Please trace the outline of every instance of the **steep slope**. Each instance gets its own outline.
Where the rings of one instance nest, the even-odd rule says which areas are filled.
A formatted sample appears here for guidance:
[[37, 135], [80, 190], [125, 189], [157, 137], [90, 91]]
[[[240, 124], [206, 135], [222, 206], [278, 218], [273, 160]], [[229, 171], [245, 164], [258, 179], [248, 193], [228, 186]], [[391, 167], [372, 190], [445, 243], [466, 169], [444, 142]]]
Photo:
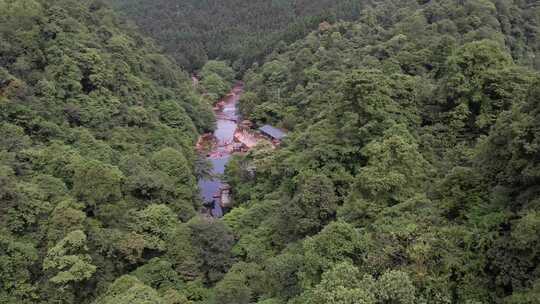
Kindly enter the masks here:
[[[282, 121], [288, 129], [294, 127], [295, 121], [311, 123], [313, 118], [328, 104], [329, 99], [309, 96], [310, 82], [320, 86], [321, 81], [329, 89], [330, 81], [357, 68], [377, 68], [387, 73], [396, 72], [425, 79], [430, 83], [444, 78], [449, 79], [450, 67], [446, 66], [448, 57], [466, 43], [490, 39], [486, 44], [498, 43], [505, 55], [485, 54], [487, 60], [497, 60], [491, 56], [510, 56], [516, 64], [539, 70], [540, 66], [538, 55], [540, 51], [538, 7], [517, 1], [510, 3], [502, 1], [474, 1], [461, 5], [452, 2], [432, 1], [424, 5], [408, 2], [400, 4], [381, 4], [375, 9], [363, 10], [360, 23], [339, 23], [330, 30], [328, 24], [322, 22], [318, 32], [312, 33], [305, 39], [295, 43], [286, 50], [276, 51], [266, 59], [266, 63], [249, 71], [245, 78], [248, 86], [257, 94], [252, 103], [246, 98], [244, 114], [262, 122]], [[468, 60], [473, 54], [463, 54], [462, 61]], [[311, 112], [308, 116], [298, 115], [306, 110]], [[317, 92], [326, 92], [321, 88], [313, 88]], [[454, 62], [458, 65], [470, 64], [466, 62]], [[312, 102], [310, 98], [320, 98]], [[326, 83], [320, 79], [326, 78]], [[440, 99], [446, 96], [436, 96]]]
[[282, 51], [275, 51], [263, 65], [254, 67], [246, 73], [246, 92], [241, 102], [243, 114], [258, 123], [271, 123], [292, 131], [278, 151], [263, 146], [231, 162], [227, 174], [234, 191], [236, 208], [224, 218], [238, 240], [234, 252], [240, 260], [215, 288], [216, 302], [309, 303], [534, 303], [538, 296], [539, 238], [538, 146], [537, 109], [538, 91], [539, 7], [524, 1], [381, 1], [375, 6], [362, 12], [359, 22], [327, 24]]
[[167, 237], [176, 226], [194, 216], [200, 205], [196, 183], [196, 155], [192, 149], [199, 134], [213, 129], [214, 119], [210, 108], [193, 89], [190, 78], [166, 57], [158, 53], [154, 43], [127, 26], [102, 1], [58, 0], [0, 0], [0, 287], [0, 303], [90, 303], [114, 279], [135, 269], [152, 258], [163, 255]]

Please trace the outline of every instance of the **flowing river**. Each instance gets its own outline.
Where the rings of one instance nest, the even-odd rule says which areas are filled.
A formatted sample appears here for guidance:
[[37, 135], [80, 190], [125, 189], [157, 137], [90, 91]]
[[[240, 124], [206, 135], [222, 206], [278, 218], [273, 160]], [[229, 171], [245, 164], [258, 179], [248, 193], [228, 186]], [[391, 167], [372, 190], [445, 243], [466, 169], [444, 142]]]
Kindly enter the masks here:
[[205, 151], [207, 158], [212, 166], [212, 171], [213, 179], [203, 179], [199, 181], [199, 186], [204, 203], [210, 206], [210, 212], [213, 217], [223, 217], [223, 210], [218, 201], [213, 197], [220, 193], [220, 188], [224, 186], [223, 181], [219, 179], [219, 175], [224, 173], [225, 167], [228, 162], [233, 151], [234, 139], [234, 135], [238, 127], [239, 117], [237, 110], [237, 105], [243, 90], [243, 85], [239, 82], [226, 97], [218, 103], [219, 107], [214, 110], [217, 121], [217, 126], [212, 139], [214, 142], [210, 151]]

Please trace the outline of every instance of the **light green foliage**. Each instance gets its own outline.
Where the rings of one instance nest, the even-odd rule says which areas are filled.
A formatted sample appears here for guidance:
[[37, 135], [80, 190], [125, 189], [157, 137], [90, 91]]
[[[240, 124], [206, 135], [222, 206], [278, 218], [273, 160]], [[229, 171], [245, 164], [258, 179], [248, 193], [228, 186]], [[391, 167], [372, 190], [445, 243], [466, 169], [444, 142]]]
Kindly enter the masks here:
[[160, 113], [160, 119], [167, 125], [172, 128], [176, 128], [181, 130], [186, 133], [192, 135], [196, 135], [196, 130], [194, 125], [192, 121], [188, 115], [185, 109], [180, 106], [177, 102], [168, 100], [161, 102], [158, 106]]
[[336, 264], [333, 268], [323, 274], [321, 282], [312, 289], [308, 290], [296, 300], [296, 303], [327, 303], [350, 304], [357, 303], [364, 304], [378, 304], [391, 303], [410, 304], [417, 303], [417, 299], [415, 296], [415, 289], [410, 279], [406, 273], [399, 271], [390, 271], [386, 272], [376, 279], [368, 275], [362, 276], [361, 272], [354, 266], [349, 263], [345, 262]]
[[141, 282], [133, 276], [125, 275], [116, 280], [113, 284], [110, 285], [104, 295], [93, 303], [97, 304], [165, 304], [164, 300], [159, 295], [157, 291]]
[[162, 251], [166, 249], [165, 241], [173, 231], [176, 223], [176, 215], [171, 210], [171, 209], [164, 205], [156, 205], [155, 204], [148, 206], [146, 209], [136, 212], [133, 227], [134, 231], [142, 235], [145, 241], [145, 247], [151, 249]]
[[166, 148], [157, 152], [152, 155], [151, 162], [156, 168], [172, 177], [176, 179], [181, 183], [194, 183], [193, 178], [191, 173], [191, 169], [184, 155], [179, 151], [175, 150], [171, 148]]
[[202, 67], [200, 74], [202, 78], [200, 84], [203, 91], [208, 97], [210, 102], [215, 102], [228, 94], [235, 80], [235, 71], [229, 66], [227, 62], [214, 60], [210, 60]]
[[216, 74], [219, 76], [229, 84], [232, 84], [235, 78], [235, 72], [226, 62], [213, 60], [208, 60], [201, 70], [200, 75], [204, 78], [212, 74]]
[[53, 283], [63, 286], [70, 284], [75, 283], [89, 279], [96, 272], [96, 267], [92, 263], [91, 257], [87, 253], [87, 238], [85, 233], [80, 230], [74, 230], [68, 234], [52, 248], [48, 250], [47, 255], [43, 263], [43, 270], [50, 271], [54, 274], [50, 279]]
[[242, 227], [241, 218], [245, 216], [247, 212], [246, 208], [242, 207], [237, 207], [232, 210], [223, 217], [224, 224], [225, 223], [235, 234], [239, 234], [238, 230]]
[[367, 304], [376, 303], [374, 293], [376, 289], [375, 283], [372, 278], [368, 277], [362, 279], [359, 270], [349, 263], [336, 264], [334, 268], [324, 274], [321, 281], [314, 289], [307, 292], [299, 298], [302, 299], [297, 303], [314, 303], [321, 304], [325, 303], [348, 304]]
[[212, 100], [217, 100], [225, 96], [229, 91], [229, 86], [227, 82], [217, 74], [213, 73], [210, 73], [201, 81], [201, 85]]

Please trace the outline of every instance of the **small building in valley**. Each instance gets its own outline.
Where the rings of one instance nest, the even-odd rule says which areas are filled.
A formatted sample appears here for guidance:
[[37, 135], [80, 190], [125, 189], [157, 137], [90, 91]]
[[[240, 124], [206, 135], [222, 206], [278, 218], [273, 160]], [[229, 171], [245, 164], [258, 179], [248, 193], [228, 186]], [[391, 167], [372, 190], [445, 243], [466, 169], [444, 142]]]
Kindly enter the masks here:
[[287, 135], [285, 132], [279, 129], [269, 125], [265, 125], [261, 127], [260, 126], [259, 130], [263, 135], [267, 137], [275, 143], [280, 143]]

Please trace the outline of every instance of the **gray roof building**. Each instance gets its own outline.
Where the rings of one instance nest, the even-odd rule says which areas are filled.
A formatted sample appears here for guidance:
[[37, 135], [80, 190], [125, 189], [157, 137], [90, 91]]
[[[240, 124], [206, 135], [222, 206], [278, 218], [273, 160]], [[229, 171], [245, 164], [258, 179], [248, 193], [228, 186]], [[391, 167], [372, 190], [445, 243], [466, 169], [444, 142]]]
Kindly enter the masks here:
[[281, 140], [287, 136], [287, 134], [283, 131], [279, 129], [269, 125], [265, 125], [261, 127], [260, 126], [259, 131], [265, 135], [270, 137], [273, 139]]

